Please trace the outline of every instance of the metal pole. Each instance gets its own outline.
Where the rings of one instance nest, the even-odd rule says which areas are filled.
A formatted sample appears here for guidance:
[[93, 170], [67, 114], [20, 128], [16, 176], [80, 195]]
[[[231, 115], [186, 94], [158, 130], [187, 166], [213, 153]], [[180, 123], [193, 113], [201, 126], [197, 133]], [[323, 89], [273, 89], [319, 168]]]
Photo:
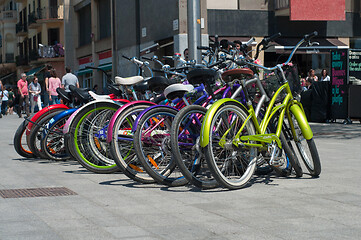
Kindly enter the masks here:
[[187, 25], [188, 33], [188, 43], [189, 59], [194, 59], [197, 63], [201, 63], [201, 56], [200, 51], [197, 50], [197, 46], [201, 46], [201, 17], [200, 4], [200, 0], [188, 0], [187, 3], [187, 12], [188, 18], [187, 22], [188, 26]]

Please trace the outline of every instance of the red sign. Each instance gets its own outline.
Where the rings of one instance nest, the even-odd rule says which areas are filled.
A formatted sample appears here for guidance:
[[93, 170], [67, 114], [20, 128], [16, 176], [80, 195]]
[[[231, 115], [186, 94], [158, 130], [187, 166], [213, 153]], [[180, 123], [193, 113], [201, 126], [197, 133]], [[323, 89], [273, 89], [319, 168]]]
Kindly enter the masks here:
[[290, 20], [293, 21], [345, 21], [345, 0], [290, 0]]
[[112, 56], [112, 51], [110, 50], [108, 51], [106, 51], [98, 54], [99, 56], [99, 60], [109, 58], [113, 57]]
[[79, 65], [88, 64], [86, 63], [91, 63], [92, 61], [92, 56], [88, 56], [90, 57], [86, 57], [78, 59]]

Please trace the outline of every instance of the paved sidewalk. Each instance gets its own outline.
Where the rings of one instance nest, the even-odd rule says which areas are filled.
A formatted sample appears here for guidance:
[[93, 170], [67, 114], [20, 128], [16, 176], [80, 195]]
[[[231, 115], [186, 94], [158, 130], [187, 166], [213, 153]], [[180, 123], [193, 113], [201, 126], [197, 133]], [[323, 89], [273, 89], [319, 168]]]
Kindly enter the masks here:
[[0, 239], [139, 239], [286, 239], [361, 239], [361, 124], [348, 125], [336, 124], [312, 124], [322, 164], [321, 178], [313, 179], [306, 175], [300, 179], [290, 178], [281, 178], [274, 175], [255, 177], [253, 184], [244, 189], [233, 191], [218, 189], [203, 191], [190, 187], [169, 188], [158, 185], [143, 185], [132, 182], [120, 173], [107, 175], [94, 174], [87, 171], [74, 161], [56, 162], [40, 159], [25, 159], [16, 154], [12, 144], [14, 134], [22, 120], [15, 115], [0, 118], [0, 190], [11, 189], [57, 187], [66, 187], [78, 195], [50, 197], [0, 198]]

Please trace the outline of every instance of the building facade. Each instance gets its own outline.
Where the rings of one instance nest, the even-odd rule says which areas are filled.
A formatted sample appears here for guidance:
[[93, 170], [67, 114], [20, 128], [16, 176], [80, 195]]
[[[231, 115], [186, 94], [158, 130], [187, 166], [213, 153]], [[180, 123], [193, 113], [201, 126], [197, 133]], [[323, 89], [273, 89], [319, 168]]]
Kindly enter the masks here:
[[[65, 57], [66, 63], [78, 74], [82, 86], [92, 87], [96, 84], [105, 88], [106, 82], [106, 76], [102, 71], [125, 77], [137, 74], [137, 67], [121, 56], [138, 57], [143, 54], [142, 50], [155, 44], [159, 45], [158, 49], [147, 56], [154, 54], [159, 56], [172, 55], [176, 52], [182, 53], [187, 46], [187, 0], [64, 0], [64, 14], [66, 42]], [[260, 60], [267, 65], [273, 65], [284, 58], [289, 51], [290, 47], [306, 33], [318, 31], [320, 35], [315, 39], [323, 48], [315, 46], [312, 51], [300, 51], [293, 59], [302, 67], [301, 72], [306, 73], [307, 69], [314, 68], [318, 74], [322, 68], [330, 69], [330, 50], [340, 48], [361, 48], [361, 38], [360, 0], [322, 0], [318, 1], [274, 0], [229, 0], [225, 1], [211, 0], [200, 0], [201, 10], [201, 17], [200, 21], [202, 36], [200, 45], [207, 45], [209, 40], [218, 35], [222, 39], [245, 41], [251, 37], [256, 37], [256, 43], [266, 36], [281, 32], [283, 37], [273, 43], [276, 47], [271, 48], [261, 53]]]
[[112, 68], [112, 55], [111, 24], [111, 0], [65, 0], [65, 9], [64, 13], [66, 17], [65, 22], [66, 45], [69, 46], [65, 49], [66, 65], [69, 66], [78, 77], [81, 86], [91, 88], [98, 84], [99, 93], [102, 92], [108, 80], [108, 75], [111, 76]]
[[22, 72], [26, 72], [30, 76], [37, 74], [39, 79], [39, 83], [43, 85], [45, 67], [49, 65], [56, 69], [57, 76], [60, 77], [65, 74], [64, 63], [64, 5], [63, 0], [17, 0], [18, 6], [18, 21], [16, 25], [17, 47], [17, 55], [15, 59], [17, 67], [17, 76]]
[[16, 47], [17, 44], [15, 27], [17, 22], [17, 3], [13, 0], [1, 0], [0, 3], [0, 78], [4, 84], [9, 84], [16, 80], [16, 67], [15, 63]]

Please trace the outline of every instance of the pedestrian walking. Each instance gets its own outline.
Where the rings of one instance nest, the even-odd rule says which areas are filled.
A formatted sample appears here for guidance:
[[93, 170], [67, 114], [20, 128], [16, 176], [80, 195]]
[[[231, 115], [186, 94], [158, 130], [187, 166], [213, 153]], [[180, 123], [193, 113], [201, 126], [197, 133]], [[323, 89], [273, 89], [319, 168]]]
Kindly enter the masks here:
[[1, 108], [1, 112], [0, 114], [2, 115], [6, 115], [7, 111], [8, 101], [9, 94], [7, 90], [6, 91], [6, 87], [2, 92], [1, 90], [2, 99]]
[[21, 75], [21, 79], [18, 80], [17, 84], [19, 91], [20, 96], [19, 100], [19, 104], [18, 113], [20, 119], [22, 117], [23, 103], [25, 108], [24, 110], [28, 118], [30, 116], [29, 109], [29, 99], [28, 86], [27, 77], [25, 73], [22, 73]]
[[36, 104], [37, 104], [39, 112], [42, 109], [40, 93], [41, 93], [41, 87], [39, 83], [38, 84], [38, 80], [37, 76], [34, 76], [33, 82], [29, 85], [30, 100], [31, 104], [31, 113], [34, 113], [34, 109]]
[[330, 81], [330, 77], [329, 77], [326, 69], [323, 69], [321, 72], [321, 81]]
[[13, 109], [15, 102], [14, 104], [15, 100], [15, 95], [12, 88], [10, 88], [9, 91], [9, 95], [8, 99], [9, 97], [8, 104], [8, 114], [11, 115], [13, 114]]
[[66, 74], [62, 77], [62, 88], [63, 88], [68, 92], [70, 92], [69, 87], [71, 85], [75, 86], [75, 87], [79, 88], [79, 83], [78, 79], [75, 75], [71, 73], [71, 69], [68, 67], [66, 67], [65, 70], [66, 70]]
[[57, 77], [56, 70], [54, 69], [52, 69], [50, 73], [51, 75], [48, 82], [49, 94], [49, 105], [58, 104], [60, 103], [60, 100], [58, 98], [58, 94], [56, 91], [57, 88], [61, 88], [61, 80]]
[[47, 67], [45, 73], [45, 87], [44, 102], [44, 106], [48, 106], [49, 104], [49, 93], [48, 95], [49, 89], [49, 79], [51, 76], [50, 72], [52, 68], [52, 66], [51, 65], [47, 65]]

